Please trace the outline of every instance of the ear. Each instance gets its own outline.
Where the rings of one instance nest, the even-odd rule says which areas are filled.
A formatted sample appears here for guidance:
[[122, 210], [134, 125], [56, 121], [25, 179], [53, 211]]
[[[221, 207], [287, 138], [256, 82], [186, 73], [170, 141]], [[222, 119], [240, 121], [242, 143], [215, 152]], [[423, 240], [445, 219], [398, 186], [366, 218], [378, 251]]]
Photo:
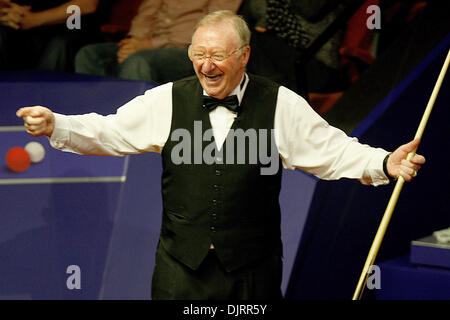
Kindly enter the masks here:
[[244, 69], [248, 63], [250, 56], [251, 49], [249, 45], [246, 45], [242, 52], [241, 57], [241, 65]]

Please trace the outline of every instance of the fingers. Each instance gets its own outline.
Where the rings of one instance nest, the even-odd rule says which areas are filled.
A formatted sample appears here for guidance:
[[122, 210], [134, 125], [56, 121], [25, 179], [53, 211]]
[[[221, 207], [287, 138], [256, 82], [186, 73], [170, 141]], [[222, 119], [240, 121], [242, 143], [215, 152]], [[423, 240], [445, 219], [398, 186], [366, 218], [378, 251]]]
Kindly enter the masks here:
[[25, 120], [24, 125], [28, 134], [35, 136], [40, 136], [46, 134], [47, 127], [47, 123], [43, 117], [36, 119], [31, 118], [33, 117], [27, 116], [23, 119]]
[[415, 164], [405, 159], [403, 159], [398, 169], [399, 175], [403, 177], [405, 181], [409, 182], [410, 181], [415, 177], [417, 176], [417, 172], [420, 168], [420, 165]]
[[131, 45], [135, 46], [137, 42], [137, 39], [133, 37], [129, 37], [122, 39], [119, 43], [119, 47], [121, 47], [127, 45]]
[[412, 170], [417, 171], [420, 169], [420, 165], [418, 165], [412, 162], [405, 159], [404, 158], [401, 162], [401, 167], [404, 167]]
[[26, 116], [38, 117], [43, 115], [43, 110], [38, 107], [22, 107], [24, 108], [20, 108], [16, 113], [16, 115], [20, 118], [22, 118]]
[[0, 18], [0, 24], [5, 26], [8, 27], [12, 28], [16, 30], [20, 29], [20, 25], [12, 21], [2, 21]]
[[11, 2], [12, 8], [13, 10], [23, 16], [26, 13], [31, 10], [31, 6], [25, 6], [19, 5], [12, 3]]
[[403, 177], [403, 178], [406, 182], [410, 182], [416, 175], [417, 174], [409, 174], [404, 171], [401, 168], [399, 171], [399, 176]]
[[388, 159], [387, 166], [387, 170], [390, 175], [395, 178], [402, 176], [405, 181], [410, 181], [417, 176], [418, 171], [425, 162], [425, 157], [419, 154], [415, 154], [408, 160], [408, 154], [416, 151], [420, 143], [420, 139], [417, 138], [404, 145], [402, 145], [393, 152]]
[[421, 155], [415, 154], [417, 155], [415, 155], [410, 159], [410, 163], [411, 162], [417, 165], [421, 165], [425, 163], [426, 161], [425, 157]]
[[124, 46], [119, 50], [117, 54], [119, 64], [120, 63], [122, 62], [131, 55], [137, 51], [132, 47], [130, 46]]
[[31, 7], [29, 6], [21, 6], [13, 3], [9, 3], [7, 7], [3, 7], [0, 11], [0, 24], [10, 27], [17, 30], [22, 28], [21, 24], [23, 23], [25, 16], [30, 13]]
[[425, 159], [423, 156], [419, 155], [415, 155], [414, 157], [409, 160], [405, 159], [402, 160], [398, 169], [399, 175], [403, 177], [405, 181], [409, 182], [410, 181], [417, 176], [417, 174], [421, 167], [421, 165], [425, 163]]
[[117, 53], [117, 59], [118, 63], [122, 63], [127, 57], [127, 56], [124, 52], [123, 50], [119, 50]]
[[10, 27], [14, 29], [19, 29], [20, 27], [20, 19], [18, 20], [14, 18], [9, 15], [5, 15], [1, 17], [0, 18], [0, 24]]
[[119, 43], [118, 46], [121, 47], [122, 47], [128, 43], [130, 39], [128, 38], [124, 38], [126, 39], [122, 39]]
[[405, 181], [409, 182], [410, 181], [417, 175], [417, 170], [416, 169], [402, 164], [399, 169], [399, 175], [403, 177]]
[[43, 123], [39, 125], [30, 125], [26, 123], [25, 124], [26, 132], [31, 135], [37, 137], [37, 136], [41, 136], [45, 134], [47, 127], [45, 123]]
[[420, 143], [420, 138], [416, 138], [408, 143], [403, 145], [399, 148], [403, 149], [401, 150], [407, 153], [411, 152], [417, 149]]
[[130, 56], [140, 50], [146, 49], [151, 47], [151, 43], [150, 40], [146, 39], [137, 38], [133, 37], [129, 37], [124, 39], [119, 42], [119, 49], [117, 53], [117, 60], [120, 64], [121, 63]]
[[127, 56], [135, 52], [136, 50], [136, 48], [134, 46], [130, 45], [124, 45], [123, 48], [122, 46], [118, 52], [118, 56], [124, 55], [128, 55]]
[[32, 134], [30, 135], [37, 136], [42, 135], [46, 128], [47, 123], [43, 115], [43, 112], [37, 108], [33, 107], [23, 108], [18, 110], [16, 114], [24, 120], [24, 125], [27, 130], [27, 133]]
[[24, 119], [26, 125], [33, 126], [37, 126], [42, 125], [45, 121], [44, 117], [41, 116], [37, 117], [29, 116], [25, 116]]
[[22, 18], [23, 14], [22, 14], [13, 8], [4, 8], [0, 10], [0, 11], [3, 15], [2, 16], [2, 21], [6, 21], [4, 22], [11, 21], [19, 24]]
[[[402, 159], [400, 164], [399, 171], [399, 175], [403, 177], [405, 181], [409, 182], [416, 176], [418, 171], [421, 167], [421, 165], [425, 163], [425, 158], [421, 155], [415, 154], [409, 159]], [[401, 149], [407, 154], [411, 153], [416, 151], [420, 143], [420, 138], [417, 138], [402, 146]]]
[[35, 136], [47, 135], [49, 136], [53, 130], [54, 122], [54, 117], [51, 111], [44, 107], [37, 106], [35, 107], [28, 107], [20, 108], [16, 113], [16, 115], [24, 120], [24, 125], [28, 134]]

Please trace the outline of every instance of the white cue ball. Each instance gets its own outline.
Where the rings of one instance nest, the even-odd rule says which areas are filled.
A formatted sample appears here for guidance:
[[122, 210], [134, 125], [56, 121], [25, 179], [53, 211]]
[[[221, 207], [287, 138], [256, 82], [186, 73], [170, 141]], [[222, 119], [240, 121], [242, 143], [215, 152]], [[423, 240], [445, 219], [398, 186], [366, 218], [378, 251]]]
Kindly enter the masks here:
[[38, 142], [30, 142], [28, 143], [27, 143], [24, 149], [27, 151], [30, 157], [32, 163], [38, 163], [42, 161], [44, 159], [45, 155], [45, 150], [43, 146]]

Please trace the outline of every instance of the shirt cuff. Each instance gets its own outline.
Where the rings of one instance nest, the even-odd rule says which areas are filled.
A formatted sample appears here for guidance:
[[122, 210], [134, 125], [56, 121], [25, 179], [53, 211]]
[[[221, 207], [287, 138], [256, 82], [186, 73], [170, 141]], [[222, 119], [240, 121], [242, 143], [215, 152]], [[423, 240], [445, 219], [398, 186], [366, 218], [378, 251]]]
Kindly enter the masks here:
[[372, 158], [368, 167], [365, 176], [359, 181], [363, 184], [377, 186], [386, 185], [391, 181], [389, 176], [385, 172], [383, 167], [384, 161], [390, 153], [380, 148], [377, 148], [372, 156]]
[[388, 153], [385, 157], [383, 161], [383, 171], [386, 176], [389, 180], [391, 182], [395, 179], [391, 176], [389, 174], [387, 167], [387, 163], [388, 159], [391, 154], [392, 153]]
[[71, 127], [71, 126], [70, 122], [67, 116], [55, 113], [54, 112], [55, 122], [55, 126], [53, 131], [51, 137], [48, 138], [51, 146], [56, 149], [63, 149], [66, 144], [69, 140], [70, 136], [70, 131], [67, 129]]

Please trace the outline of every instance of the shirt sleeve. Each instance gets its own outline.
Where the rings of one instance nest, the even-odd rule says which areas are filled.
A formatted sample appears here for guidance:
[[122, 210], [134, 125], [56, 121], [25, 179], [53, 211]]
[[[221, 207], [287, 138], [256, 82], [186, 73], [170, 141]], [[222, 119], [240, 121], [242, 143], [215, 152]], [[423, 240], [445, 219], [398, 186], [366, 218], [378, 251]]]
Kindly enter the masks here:
[[65, 151], [89, 155], [98, 155], [121, 156], [128, 154], [134, 154], [146, 152], [155, 152], [160, 153], [166, 142], [170, 132], [172, 112], [172, 82], [149, 90], [143, 94], [133, 99], [118, 109], [115, 114], [105, 116], [94, 113], [79, 115], [67, 115], [55, 114], [55, 127], [50, 140], [51, 147]]
[[312, 174], [322, 179], [335, 180], [342, 178], [358, 179], [363, 184], [370, 184], [375, 186], [390, 183], [388, 178], [383, 172], [383, 161], [388, 152], [380, 148], [374, 148], [368, 145], [359, 143], [357, 138], [349, 137], [341, 130], [330, 125], [314, 111], [304, 99], [292, 91], [284, 87], [279, 87], [274, 126], [276, 142], [284, 167], [291, 170], [299, 169]]

